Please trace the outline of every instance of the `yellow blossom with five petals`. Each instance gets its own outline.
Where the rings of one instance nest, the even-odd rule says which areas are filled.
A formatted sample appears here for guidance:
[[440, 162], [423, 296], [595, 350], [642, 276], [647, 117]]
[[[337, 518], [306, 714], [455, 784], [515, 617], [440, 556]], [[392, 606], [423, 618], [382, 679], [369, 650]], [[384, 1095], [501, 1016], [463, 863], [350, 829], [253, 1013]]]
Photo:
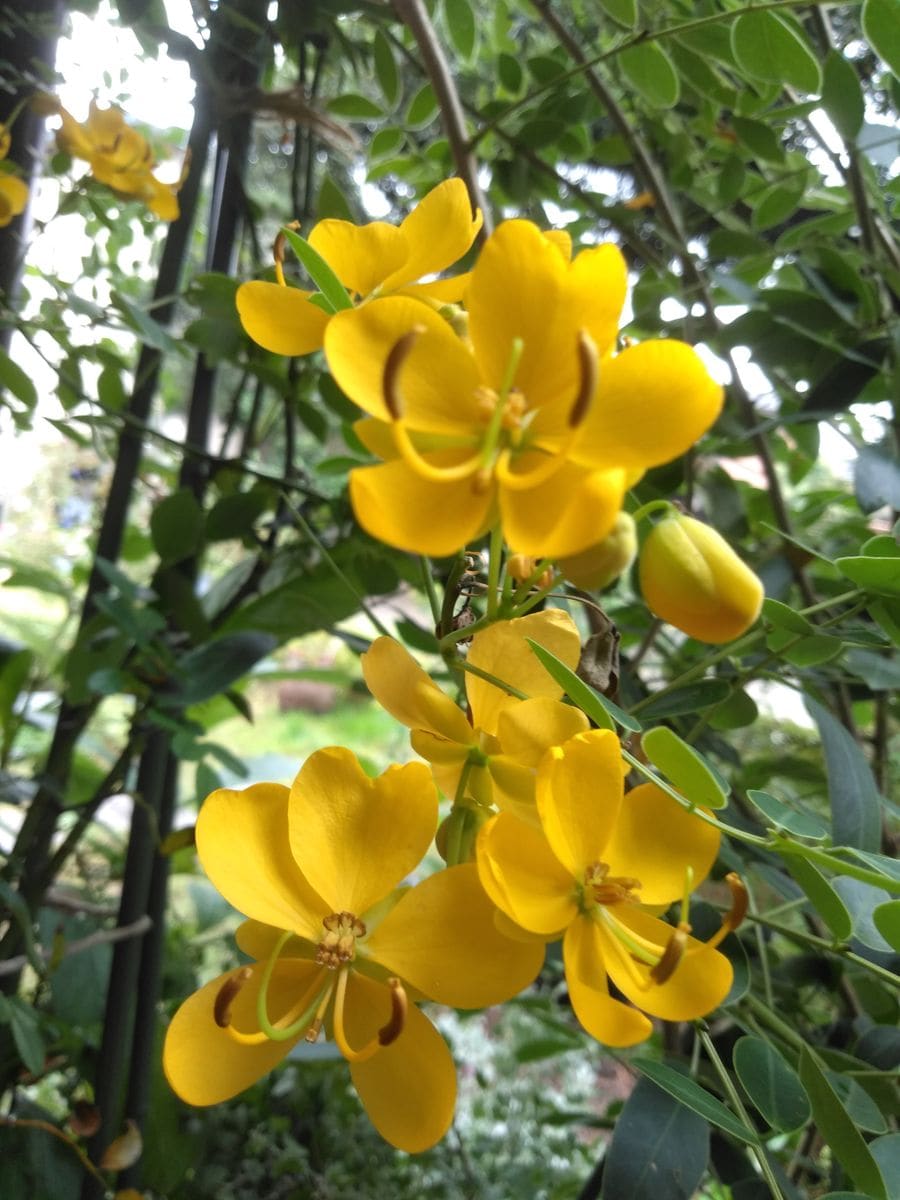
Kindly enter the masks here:
[[646, 469], [683, 454], [717, 417], [724, 395], [692, 348], [674, 340], [650, 340], [615, 353], [618, 322], [626, 292], [626, 266], [620, 251], [610, 243], [588, 248], [569, 261], [560, 245], [528, 221], [514, 220], [502, 223], [482, 248], [465, 294], [469, 335], [464, 339], [437, 313], [409, 296], [388, 296], [331, 317], [325, 335], [325, 354], [337, 383], [370, 417], [355, 426], [366, 447], [387, 461], [350, 472], [350, 495], [358, 520], [371, 535], [397, 548], [438, 556], [450, 555], [501, 522], [506, 542], [525, 555], [560, 557], [579, 553], [611, 531], [626, 487]]
[[[627, 1046], [648, 1038], [652, 1027], [647, 1014], [670, 1020], [690, 1020], [710, 1012], [726, 997], [732, 981], [732, 967], [714, 945], [741, 919], [738, 909], [708, 944], [692, 939], [684, 910], [688, 892], [706, 876], [718, 853], [719, 832], [652, 784], [644, 784], [623, 795], [620, 747], [616, 735], [608, 730], [590, 730], [549, 751], [539, 767], [536, 794], [540, 831], [504, 812], [492, 818], [478, 832], [477, 867], [485, 889], [504, 914], [525, 930], [550, 940], [561, 936], [567, 985], [576, 1017], [591, 1035], [609, 1046]], [[681, 898], [683, 917], [675, 929], [653, 913]], [[612, 981], [631, 1004], [610, 996], [608, 980]]]
[[364, 677], [373, 697], [398, 720], [411, 729], [411, 747], [430, 763], [436, 782], [447, 797], [461, 800], [469, 796], [485, 808], [495, 805], [526, 820], [534, 820], [534, 782], [536, 768], [546, 749], [588, 728], [588, 720], [580, 710], [560, 701], [562, 690], [538, 662], [526, 641], [530, 637], [574, 669], [580, 657], [580, 636], [572, 619], [561, 610], [552, 609], [494, 624], [474, 636], [467, 658], [469, 665], [501, 680], [529, 698], [521, 699], [473, 673], [466, 673], [465, 684], [471, 719], [438, 686], [399, 643], [388, 637], [377, 638], [361, 660]]
[[[418, 281], [452, 267], [470, 248], [483, 222], [479, 211], [473, 215], [464, 181], [454, 178], [441, 183], [425, 196], [397, 227], [379, 220], [359, 226], [345, 220], [325, 219], [314, 226], [308, 238], [310, 246], [325, 260], [356, 303], [382, 295], [401, 293], [442, 305], [460, 300], [469, 277], [464, 275], [423, 283]], [[278, 354], [305, 355], [321, 347], [326, 326], [332, 317], [311, 301], [311, 292], [285, 285], [280, 263], [275, 266], [280, 282], [252, 281], [240, 285], [236, 298], [239, 316], [248, 335], [262, 347]]]
[[391, 767], [377, 779], [368, 779], [350, 750], [328, 747], [311, 755], [289, 788], [266, 782], [238, 791], [220, 788], [205, 801], [197, 823], [197, 851], [210, 879], [230, 903], [250, 919], [238, 930], [238, 945], [255, 960], [208, 983], [180, 1006], [167, 1032], [162, 1063], [171, 1086], [188, 1103], [205, 1106], [232, 1097], [274, 1067], [302, 1037], [314, 1042], [323, 1028], [349, 1062], [352, 1079], [374, 1126], [393, 1145], [411, 1152], [422, 1151], [443, 1137], [453, 1117], [456, 1073], [449, 1050], [436, 1029], [412, 1001], [424, 997], [462, 1008], [476, 1008], [506, 1000], [535, 978], [543, 958], [541, 947], [507, 939], [497, 930], [496, 910], [482, 889], [473, 864], [447, 869], [410, 888], [398, 887], [427, 851], [437, 823], [437, 796], [426, 766], [416, 763]]

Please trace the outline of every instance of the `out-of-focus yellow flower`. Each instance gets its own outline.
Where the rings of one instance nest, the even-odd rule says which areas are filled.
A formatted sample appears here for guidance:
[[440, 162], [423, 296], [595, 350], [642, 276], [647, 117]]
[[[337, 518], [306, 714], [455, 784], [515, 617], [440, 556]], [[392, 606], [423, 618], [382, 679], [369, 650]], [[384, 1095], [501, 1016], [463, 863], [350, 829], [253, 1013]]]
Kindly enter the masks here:
[[652, 528], [641, 549], [639, 565], [640, 586], [646, 603], [653, 613], [699, 641], [716, 644], [730, 641], [745, 632], [758, 617], [764, 595], [763, 583], [738, 556], [715, 529], [691, 517], [673, 511]]
[[[688, 893], [706, 876], [718, 853], [719, 831], [687, 811], [654, 784], [644, 784], [623, 795], [620, 747], [614, 732], [593, 729], [547, 751], [537, 774], [537, 808], [542, 828], [537, 829], [504, 812], [490, 819], [478, 834], [477, 859], [482, 885], [503, 913], [522, 928], [551, 941], [562, 935], [566, 980], [575, 1014], [589, 1033], [609, 1046], [629, 1046], [648, 1037], [652, 1027], [645, 1013], [669, 1020], [689, 1020], [710, 1012], [724, 999], [732, 983], [732, 969], [728, 959], [713, 947], [743, 916], [744, 891], [734, 876], [735, 909], [709, 944], [692, 939], [686, 917]], [[681, 898], [683, 911], [677, 929], [660, 920], [652, 910]], [[609, 978], [632, 1004], [623, 1003], [609, 994]]]
[[613, 528], [606, 538], [577, 555], [560, 559], [557, 564], [566, 579], [581, 588], [588, 590], [600, 590], [615, 580], [630, 567], [637, 553], [637, 530], [632, 516], [623, 510], [618, 514]]
[[407, 1152], [423, 1151], [441, 1138], [451, 1122], [455, 1101], [455, 1069], [446, 1043], [411, 1000], [429, 998], [461, 1008], [477, 1008], [510, 998], [535, 978], [542, 961], [542, 948], [502, 936], [473, 864], [449, 868], [410, 888], [398, 887], [426, 853], [437, 824], [437, 794], [425, 764], [393, 766], [377, 779], [368, 779], [350, 750], [329, 747], [310, 756], [290, 788], [264, 782], [241, 791], [217, 790], [205, 801], [197, 823], [197, 849], [207, 874], [226, 899], [250, 919], [238, 929], [238, 946], [255, 961], [207, 983], [180, 1007], [167, 1032], [162, 1063], [172, 1088], [188, 1103], [208, 1106], [237, 1094], [277, 1064], [301, 1037], [314, 1042], [323, 1028], [349, 1063], [352, 1079], [371, 1120], [384, 1138]]
[[186, 176], [189, 160], [185, 158], [180, 180], [171, 184], [162, 183], [153, 173], [154, 161], [151, 147], [143, 135], [126, 123], [124, 113], [115, 105], [103, 110], [92, 100], [87, 120], [81, 124], [57, 102], [56, 111], [63, 122], [57, 134], [57, 143], [61, 151], [88, 162], [94, 178], [122, 195], [142, 199], [155, 215], [166, 221], [176, 220], [179, 212], [177, 194]]
[[[9, 225], [13, 218], [23, 212], [28, 202], [28, 187], [18, 176], [3, 170], [0, 174], [0, 228]], [[0, 125], [0, 160], [5, 159], [10, 149], [11, 137], [9, 130], [5, 125]]]
[[463, 339], [441, 315], [408, 296], [392, 296], [337, 313], [328, 323], [324, 350], [337, 383], [370, 416], [355, 427], [368, 448], [388, 461], [350, 472], [350, 495], [358, 520], [373, 537], [402, 549], [440, 556], [454, 553], [500, 521], [507, 543], [525, 555], [554, 558], [578, 553], [611, 531], [626, 487], [646, 469], [682, 454], [710, 425], [721, 408], [722, 392], [691, 347], [677, 341], [651, 340], [614, 354], [618, 322], [626, 291], [626, 265], [619, 250], [610, 244], [588, 248], [569, 261], [560, 246], [525, 220], [503, 222], [481, 250], [464, 299], [468, 315], [468, 339]]
[[412, 748], [430, 763], [436, 781], [446, 796], [515, 812], [524, 820], [534, 820], [534, 772], [546, 749], [587, 728], [589, 722], [580, 710], [559, 701], [563, 692], [538, 661], [525, 640], [530, 637], [574, 669], [581, 653], [579, 634], [569, 615], [559, 610], [546, 611], [494, 624], [474, 636], [467, 659], [471, 667], [499, 678], [529, 699], [520, 699], [475, 674], [466, 673], [466, 692], [472, 720], [428, 676], [401, 645], [387, 636], [377, 639], [362, 658], [363, 675], [373, 696], [389, 712], [411, 730]]
[[[309, 236], [309, 244], [326, 262], [356, 302], [399, 292], [442, 305], [460, 300], [468, 278], [467, 274], [421, 284], [417, 281], [453, 266], [470, 248], [482, 224], [481, 212], [473, 214], [465, 185], [461, 179], [450, 179], [432, 189], [398, 226], [378, 221], [359, 226], [345, 220], [329, 219], [316, 223]], [[330, 316], [310, 300], [311, 292], [285, 286], [280, 263], [275, 263], [280, 283], [253, 281], [240, 285], [235, 302], [245, 331], [258, 344], [277, 354], [304, 355], [320, 348]]]

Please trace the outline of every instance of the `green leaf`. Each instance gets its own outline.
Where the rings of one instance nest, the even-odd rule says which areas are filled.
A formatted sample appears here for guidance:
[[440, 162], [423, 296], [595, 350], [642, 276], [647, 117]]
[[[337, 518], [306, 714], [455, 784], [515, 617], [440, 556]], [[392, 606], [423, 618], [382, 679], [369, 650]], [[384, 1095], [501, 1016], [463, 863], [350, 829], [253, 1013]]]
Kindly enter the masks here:
[[671, 108], [677, 103], [680, 95], [680, 80], [670, 58], [657, 42], [645, 42], [633, 46], [621, 53], [619, 59], [624, 76], [650, 105], [656, 108]]
[[103, 407], [112, 412], [120, 412], [125, 406], [127, 399], [119, 369], [109, 363], [101, 372], [98, 378], [97, 385], [98, 398]]
[[850, 912], [853, 924], [853, 935], [866, 946], [880, 952], [890, 954], [892, 947], [882, 936], [873, 920], [874, 910], [886, 902], [892, 902], [889, 893], [864, 881], [847, 876], [835, 878], [832, 885]]
[[723, 1103], [681, 1071], [655, 1061], [639, 1059], [632, 1062], [643, 1074], [685, 1106], [719, 1128], [746, 1143], [755, 1145], [759, 1140], [754, 1132], [746, 1127]]
[[694, 748], [690, 746], [669, 728], [662, 726], [643, 732], [641, 746], [646, 756], [692, 804], [714, 809], [726, 806], [729, 787], [718, 771], [711, 767]]
[[747, 692], [741, 689], [736, 689], [726, 699], [715, 706], [708, 717], [709, 724], [712, 729], [720, 731], [728, 731], [749, 726], [757, 719], [759, 712], [756, 702]]
[[890, 1200], [879, 1168], [868, 1147], [831, 1085], [807, 1047], [803, 1046], [800, 1053], [800, 1078], [811, 1102], [815, 1121], [835, 1156], [856, 1184], [870, 1200]]
[[374, 64], [376, 77], [389, 110], [395, 109], [401, 95], [401, 82], [392, 46], [382, 29], [378, 28], [375, 32], [373, 47]]
[[817, 840], [821, 840], [828, 836], [829, 831], [825, 822], [815, 815], [797, 811], [763, 790], [749, 789], [746, 795], [756, 809], [763, 815], [767, 822], [796, 836]]
[[556, 656], [532, 639], [527, 637], [527, 642], [538, 659], [550, 675], [563, 689], [566, 694], [598, 727], [613, 730], [616, 726], [607, 711], [600, 703], [599, 695]]
[[15, 725], [13, 714], [16, 699], [27, 681], [34, 659], [34, 653], [26, 647], [4, 654], [0, 660], [0, 735], [0, 747], [8, 748], [8, 742]]
[[767, 623], [778, 629], [783, 629], [795, 634], [804, 635], [813, 634], [814, 626], [805, 618], [789, 606], [781, 602], [767, 597], [763, 602], [762, 609], [762, 616]]
[[601, 1192], [601, 1200], [684, 1200], [693, 1195], [705, 1173], [709, 1156], [709, 1127], [706, 1121], [648, 1079], [639, 1080], [617, 1119], [611, 1144], [607, 1152]]
[[32, 1074], [38, 1075], [42, 1073], [46, 1054], [36, 1012], [22, 1000], [14, 996], [10, 998], [0, 995], [0, 1021], [10, 1026], [16, 1048], [23, 1063]]
[[735, 115], [732, 119], [732, 125], [740, 141], [750, 150], [754, 157], [763, 162], [783, 163], [785, 157], [783, 148], [774, 130], [768, 125], [759, 121]]
[[383, 110], [379, 105], [369, 98], [357, 93], [348, 93], [328, 101], [327, 109], [333, 115], [352, 120], [370, 120], [383, 118], [385, 114]]
[[33, 408], [37, 402], [37, 391], [34, 383], [27, 373], [16, 363], [9, 356], [4, 350], [0, 349], [0, 386], [9, 390], [29, 409]]
[[223, 497], [213, 507], [207, 516], [206, 525], [206, 535], [209, 542], [235, 538], [241, 538], [249, 534], [258, 518], [270, 506], [270, 497], [261, 487], [248, 491]]
[[769, 1042], [753, 1036], [746, 1036], [738, 1039], [733, 1051], [734, 1069], [747, 1095], [772, 1128], [789, 1133], [803, 1126], [812, 1114], [809, 1099], [795, 1071]]
[[825, 63], [822, 96], [823, 106], [841, 136], [849, 143], [854, 143], [864, 121], [865, 103], [856, 69], [837, 50], [831, 49]]
[[247, 631], [222, 636], [186, 654], [178, 663], [178, 679], [175, 689], [158, 697], [158, 702], [167, 707], [185, 707], [202, 702], [223, 692], [242, 677], [261, 659], [275, 648], [277, 640], [272, 634]]
[[476, 43], [476, 22], [474, 12], [469, 0], [444, 0], [444, 14], [450, 39], [460, 58], [467, 61], [473, 57]]
[[858, 503], [863, 512], [868, 514], [886, 505], [900, 510], [900, 467], [895, 456], [884, 449], [874, 446], [864, 446], [859, 452], [854, 468], [854, 488]]
[[759, 194], [754, 205], [751, 221], [752, 228], [758, 230], [768, 229], [785, 221], [795, 210], [805, 194], [806, 188], [806, 178], [802, 175], [788, 183], [774, 183]]
[[864, 34], [872, 47], [887, 64], [895, 76], [900, 77], [900, 0], [865, 0], [862, 12], [862, 26]]
[[629, 29], [633, 29], [637, 23], [638, 15], [637, 0], [600, 0], [600, 5], [610, 18]]
[[330, 306], [330, 312], [336, 312], [352, 307], [352, 302], [344, 287], [327, 263], [300, 234], [293, 230], [284, 229], [287, 240], [314, 283]]
[[517, 58], [510, 54], [500, 53], [497, 58], [497, 72], [499, 80], [505, 90], [516, 96], [522, 88], [523, 80], [523, 70]]
[[752, 78], [792, 86], [805, 93], [819, 94], [822, 84], [822, 75], [817, 58], [798, 29], [774, 12], [765, 10], [745, 12], [733, 22], [731, 32], [732, 47], [738, 66]]
[[877, 853], [881, 843], [881, 818], [878, 792], [868, 762], [854, 738], [828, 711], [809, 697], [805, 697], [805, 705], [818, 726], [824, 749], [832, 818], [832, 830], [835, 843]]
[[846, 942], [852, 934], [852, 920], [848, 909], [824, 875], [807, 859], [798, 854], [792, 854], [787, 859], [787, 866], [790, 873], [806, 894], [814, 908], [824, 921], [837, 942]]
[[875, 927], [883, 938], [895, 951], [900, 952], [900, 900], [891, 900], [877, 906], [872, 913], [872, 920]]
[[889, 657], [874, 651], [854, 647], [848, 651], [845, 657], [845, 664], [849, 670], [863, 680], [872, 691], [892, 691], [900, 687], [900, 664], [895, 657]]
[[709, 679], [677, 688], [656, 697], [651, 697], [640, 709], [643, 718], [656, 720], [706, 709], [725, 701], [731, 694], [731, 684], [723, 679]]
[[859, 586], [880, 594], [891, 596], [900, 596], [900, 558], [893, 558], [862, 555], [838, 558], [834, 565], [846, 576]]
[[840, 655], [843, 649], [843, 644], [840, 639], [824, 634], [816, 634], [798, 639], [796, 635], [785, 630], [777, 630], [769, 634], [766, 640], [768, 648], [796, 667], [810, 667], [830, 661]]
[[869, 1149], [879, 1168], [889, 1196], [900, 1196], [900, 1133], [890, 1133], [875, 1139], [869, 1145]]
[[172, 337], [165, 328], [150, 315], [120, 292], [113, 290], [111, 294], [112, 305], [119, 311], [125, 321], [138, 335], [144, 344], [163, 353], [176, 353], [181, 351], [181, 343]]
[[189, 557], [199, 549], [203, 533], [203, 513], [193, 493], [186, 489], [180, 489], [158, 503], [153, 509], [150, 519], [150, 531], [154, 547], [162, 563], [175, 563]]
[[878, 1105], [871, 1095], [852, 1077], [840, 1074], [837, 1070], [826, 1069], [825, 1074], [847, 1113], [858, 1128], [868, 1132], [883, 1133], [887, 1130], [887, 1122]]
[[426, 82], [412, 98], [407, 111], [405, 123], [408, 128], [415, 129], [425, 128], [433, 122], [438, 112], [438, 105], [431, 85]]

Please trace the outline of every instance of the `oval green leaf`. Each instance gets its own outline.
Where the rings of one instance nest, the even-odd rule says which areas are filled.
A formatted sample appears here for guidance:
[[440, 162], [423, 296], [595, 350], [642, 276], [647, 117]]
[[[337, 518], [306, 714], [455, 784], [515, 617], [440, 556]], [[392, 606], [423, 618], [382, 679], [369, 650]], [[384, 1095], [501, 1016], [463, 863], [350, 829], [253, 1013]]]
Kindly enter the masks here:
[[373, 47], [373, 54], [376, 78], [389, 109], [393, 109], [399, 101], [401, 93], [401, 86], [399, 73], [391, 44], [381, 28], [376, 29]]
[[837, 942], [847, 941], [852, 933], [852, 918], [846, 906], [828, 881], [809, 860], [797, 854], [791, 854], [786, 864], [790, 873], [803, 890], [817, 912], [825, 922]]
[[731, 694], [731, 684], [723, 679], [709, 679], [680, 687], [651, 698], [643, 704], [640, 710], [644, 718], [656, 720], [709, 708], [726, 700]]
[[886, 942], [890, 944], [894, 950], [900, 952], [900, 900], [891, 900], [877, 906], [872, 913], [872, 920], [876, 928]]
[[803, 1126], [812, 1114], [808, 1096], [796, 1072], [774, 1048], [771, 1044], [757, 1037], [746, 1036], [738, 1039], [733, 1052], [734, 1069], [748, 1097], [772, 1128], [788, 1133]]
[[865, 0], [862, 12], [862, 26], [864, 34], [873, 48], [887, 64], [895, 76], [900, 77], [900, 0]]
[[660, 770], [691, 803], [713, 809], [726, 806], [729, 786], [719, 773], [702, 756], [667, 727], [661, 726], [645, 732], [642, 736], [642, 747], [650, 762]]
[[475, 51], [477, 27], [473, 10], [468, 0], [444, 0], [444, 15], [451, 42], [461, 58], [468, 61]]
[[768, 822], [797, 836], [815, 840], [821, 840], [828, 836], [829, 831], [825, 822], [815, 815], [797, 811], [768, 793], [757, 789], [749, 789], [746, 796]]
[[755, 1131], [746, 1127], [723, 1103], [681, 1071], [662, 1063], [649, 1060], [637, 1060], [633, 1064], [647, 1077], [686, 1107], [724, 1131], [748, 1144], [755, 1144], [759, 1141]]
[[620, 54], [620, 63], [625, 77], [647, 102], [655, 108], [670, 108], [676, 104], [680, 95], [680, 82], [676, 71], [669, 57], [656, 42], [646, 42], [631, 47]]
[[836, 128], [845, 141], [853, 143], [863, 125], [865, 105], [861, 87], [855, 68], [838, 51], [831, 49], [825, 63], [822, 97], [823, 105]]
[[173, 563], [183, 560], [198, 550], [203, 531], [204, 517], [201, 509], [192, 492], [186, 489], [180, 489], [158, 503], [153, 509], [150, 519], [150, 531], [154, 547], [162, 563]]
[[800, 31], [776, 13], [765, 9], [742, 14], [732, 25], [732, 47], [737, 63], [749, 77], [770, 82], [788, 84], [806, 93], [819, 94], [822, 84], [822, 76], [818, 61]]
[[881, 842], [881, 812], [877, 788], [868, 763], [855, 739], [831, 713], [809, 697], [805, 697], [805, 705], [818, 726], [825, 755], [834, 844], [878, 853]]

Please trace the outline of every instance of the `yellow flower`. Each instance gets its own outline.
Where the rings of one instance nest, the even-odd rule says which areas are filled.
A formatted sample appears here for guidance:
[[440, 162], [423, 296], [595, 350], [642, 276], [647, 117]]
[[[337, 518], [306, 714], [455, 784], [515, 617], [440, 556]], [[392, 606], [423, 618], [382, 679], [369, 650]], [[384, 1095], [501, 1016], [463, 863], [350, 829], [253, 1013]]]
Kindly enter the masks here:
[[653, 527], [641, 549], [639, 565], [640, 586], [646, 603], [653, 613], [699, 641], [716, 644], [730, 641], [745, 632], [758, 618], [764, 596], [762, 581], [743, 562], [715, 529], [691, 517], [674, 512]]
[[523, 820], [534, 819], [534, 772], [545, 750], [587, 728], [587, 720], [581, 710], [560, 702], [562, 691], [537, 660], [525, 638], [532, 638], [574, 669], [580, 653], [580, 636], [571, 618], [560, 610], [547, 611], [493, 624], [474, 636], [467, 660], [472, 667], [495, 676], [529, 698], [522, 700], [470, 672], [464, 680], [472, 720], [437, 686], [400, 644], [388, 637], [378, 638], [361, 658], [365, 681], [377, 702], [411, 730], [411, 747], [430, 763], [435, 780], [448, 798], [471, 798], [486, 808], [494, 805], [517, 813]]
[[179, 213], [177, 195], [186, 175], [189, 161], [186, 157], [179, 182], [171, 184], [162, 183], [152, 173], [154, 162], [150, 145], [137, 130], [126, 124], [124, 113], [116, 106], [102, 109], [92, 100], [87, 120], [81, 124], [57, 103], [56, 109], [63, 122], [57, 134], [57, 145], [66, 153], [89, 162], [93, 178], [123, 195], [142, 199], [154, 214], [167, 221], [175, 220]]
[[448, 1048], [436, 1030], [411, 1000], [428, 998], [462, 1008], [482, 1007], [509, 998], [535, 978], [542, 960], [541, 949], [505, 938], [495, 927], [496, 910], [480, 886], [474, 864], [448, 869], [410, 888], [397, 888], [426, 852], [437, 823], [437, 795], [425, 765], [414, 763], [390, 768], [374, 781], [366, 776], [350, 750], [329, 747], [310, 756], [290, 788], [264, 782], [241, 791], [219, 789], [206, 800], [197, 823], [197, 849], [207, 874], [226, 899], [249, 918], [238, 930], [238, 945], [256, 961], [207, 983], [178, 1009], [167, 1032], [163, 1061], [170, 1085], [188, 1103], [207, 1106], [237, 1094], [277, 1064], [302, 1037], [314, 1042], [323, 1027], [349, 1062], [352, 1079], [374, 1126], [394, 1145], [413, 1153], [441, 1139], [453, 1116], [456, 1074]]
[[[325, 260], [355, 301], [397, 292], [444, 304], [460, 300], [468, 277], [463, 276], [421, 284], [416, 282], [454, 265], [469, 249], [483, 222], [479, 211], [473, 216], [465, 185], [461, 179], [451, 179], [433, 188], [397, 227], [381, 221], [358, 226], [344, 220], [330, 219], [319, 222], [309, 235], [309, 244]], [[250, 281], [238, 289], [236, 301], [241, 321], [248, 335], [261, 346], [277, 354], [304, 355], [320, 348], [330, 316], [309, 299], [312, 293], [284, 285], [280, 264], [276, 265], [281, 282]]]
[[[644, 906], [664, 906], [682, 897], [684, 911], [689, 888], [706, 876], [718, 853], [719, 831], [685, 810], [655, 785], [644, 784], [623, 795], [620, 747], [614, 732], [594, 729], [548, 751], [538, 771], [537, 804], [542, 832], [503, 812], [487, 822], [478, 835], [477, 854], [479, 872], [486, 891], [505, 914], [524, 929], [550, 940], [563, 933], [563, 955], [568, 989], [577, 1018], [591, 1035], [611, 1046], [631, 1045], [650, 1036], [651, 1024], [645, 1013], [669, 1020], [689, 1020], [709, 1012], [725, 998], [733, 979], [729, 960], [713, 947], [744, 915], [736, 910], [709, 944], [693, 940], [684, 913], [676, 929], [662, 921]], [[631, 1001], [631, 1005], [609, 996], [608, 979]]]
[[[15, 216], [24, 211], [28, 201], [28, 188], [24, 181], [9, 172], [3, 171], [0, 175], [0, 228], [9, 225]], [[9, 130], [6, 126], [0, 124], [0, 160], [5, 159], [10, 149], [11, 137]]]
[[618, 321], [626, 291], [626, 263], [611, 243], [586, 249], [569, 262], [559, 244], [527, 221], [505, 221], [486, 243], [472, 272], [465, 298], [469, 340], [462, 339], [440, 315], [410, 297], [389, 297], [338, 313], [327, 325], [325, 353], [337, 383], [373, 420], [359, 422], [357, 431], [369, 449], [388, 461], [350, 472], [350, 493], [357, 519], [372, 536], [402, 549], [439, 556], [455, 553], [500, 520], [507, 543], [525, 555], [557, 557], [576, 554], [611, 531], [626, 487], [646, 469], [682, 454], [710, 425], [721, 408], [722, 394], [691, 347], [676, 341], [651, 340], [614, 354]]

